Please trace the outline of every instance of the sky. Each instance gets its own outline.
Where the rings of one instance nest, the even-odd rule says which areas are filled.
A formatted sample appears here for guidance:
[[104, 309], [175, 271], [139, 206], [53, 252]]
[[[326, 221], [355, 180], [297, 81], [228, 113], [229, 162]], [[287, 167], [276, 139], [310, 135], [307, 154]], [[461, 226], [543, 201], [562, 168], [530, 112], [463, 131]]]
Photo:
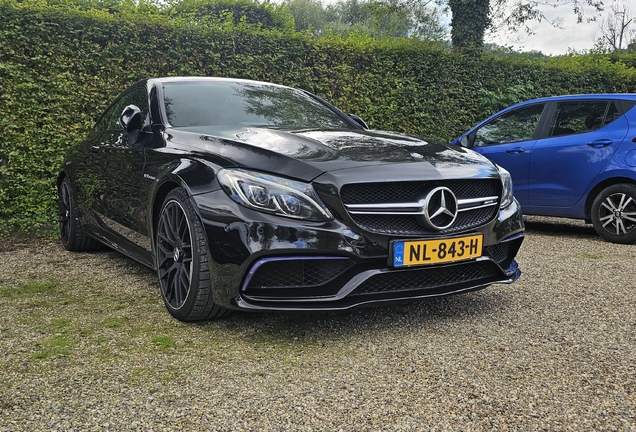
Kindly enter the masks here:
[[[519, 33], [515, 35], [507, 35], [500, 32], [487, 38], [487, 42], [493, 42], [503, 46], [509, 46], [522, 51], [539, 51], [547, 55], [559, 55], [566, 54], [573, 50], [578, 52], [593, 48], [596, 40], [601, 36], [600, 23], [603, 17], [607, 15], [608, 6], [612, 5], [610, 1], [605, 1], [606, 9], [596, 20], [588, 23], [585, 18], [583, 22], [577, 24], [577, 17], [573, 12], [572, 5], [564, 4], [556, 8], [548, 7], [543, 12], [551, 19], [562, 18], [560, 28], [556, 28], [546, 21], [540, 22], [529, 22], [528, 26], [533, 30], [534, 34]], [[584, 10], [586, 18], [591, 18], [597, 15], [594, 9], [589, 7]], [[633, 2], [636, 7], [636, 0], [627, 0], [628, 5]]]

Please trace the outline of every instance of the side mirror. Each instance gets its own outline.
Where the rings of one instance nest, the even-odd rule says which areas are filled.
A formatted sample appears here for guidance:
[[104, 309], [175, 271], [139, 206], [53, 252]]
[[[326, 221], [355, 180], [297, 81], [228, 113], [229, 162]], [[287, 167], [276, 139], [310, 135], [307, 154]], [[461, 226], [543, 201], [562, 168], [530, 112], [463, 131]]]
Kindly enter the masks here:
[[369, 129], [369, 127], [364, 120], [360, 117], [354, 114], [349, 114], [350, 119], [351, 118], [359, 124], [365, 129]]
[[143, 125], [143, 121], [141, 111], [137, 106], [133, 105], [127, 105], [124, 109], [120, 117], [120, 122], [126, 131], [128, 135], [128, 139], [130, 144], [135, 144], [139, 140], [139, 136]]
[[468, 135], [463, 135], [460, 139], [460, 145], [463, 147], [468, 148], [469, 144], [469, 140], [467, 136]]

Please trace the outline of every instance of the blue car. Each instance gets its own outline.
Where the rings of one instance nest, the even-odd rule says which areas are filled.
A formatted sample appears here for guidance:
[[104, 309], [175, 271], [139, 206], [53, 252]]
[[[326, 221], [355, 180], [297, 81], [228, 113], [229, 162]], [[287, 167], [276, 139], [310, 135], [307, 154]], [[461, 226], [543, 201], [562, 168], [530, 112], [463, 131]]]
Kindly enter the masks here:
[[524, 214], [581, 219], [592, 224], [599, 235], [608, 241], [627, 244], [636, 242], [636, 107], [636, 94], [592, 94], [541, 98], [516, 104], [491, 116], [456, 139], [451, 143], [474, 149], [511, 173], [515, 188], [515, 195], [521, 205]]

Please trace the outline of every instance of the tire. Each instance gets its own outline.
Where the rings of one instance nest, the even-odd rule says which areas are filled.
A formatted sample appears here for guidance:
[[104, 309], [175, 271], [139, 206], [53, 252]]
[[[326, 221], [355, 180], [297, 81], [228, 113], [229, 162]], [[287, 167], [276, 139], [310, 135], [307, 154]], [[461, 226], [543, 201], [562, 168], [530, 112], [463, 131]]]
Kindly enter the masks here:
[[617, 184], [608, 187], [600, 192], [594, 200], [591, 209], [591, 220], [596, 231], [601, 237], [610, 242], [624, 244], [630, 244], [636, 242], [636, 186], [631, 184]]
[[79, 218], [76, 199], [69, 178], [65, 177], [58, 188], [58, 218], [60, 239], [66, 250], [77, 252], [90, 251], [99, 249], [101, 245], [98, 241], [84, 234]]
[[229, 310], [214, 303], [206, 237], [199, 218], [184, 189], [176, 188], [166, 196], [159, 215], [155, 238], [156, 250], [156, 264], [161, 293], [165, 306], [173, 317], [184, 322], [204, 320], [222, 317], [229, 314]]

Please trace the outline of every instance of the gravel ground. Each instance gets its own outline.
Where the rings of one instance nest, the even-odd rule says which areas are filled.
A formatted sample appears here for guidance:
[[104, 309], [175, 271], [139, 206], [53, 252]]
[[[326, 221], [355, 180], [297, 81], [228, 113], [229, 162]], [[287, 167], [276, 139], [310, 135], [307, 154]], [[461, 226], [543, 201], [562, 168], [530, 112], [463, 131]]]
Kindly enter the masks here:
[[605, 243], [583, 223], [541, 218], [527, 218], [527, 238], [518, 257], [523, 275], [514, 285], [495, 285], [479, 292], [397, 306], [322, 314], [235, 314], [221, 321], [195, 325], [177, 322], [164, 310], [153, 273], [112, 251], [72, 255], [53, 242], [8, 243], [0, 251], [0, 431], [306, 431], [418, 431], [509, 430], [636, 431], [636, 285], [633, 274], [636, 246]]

